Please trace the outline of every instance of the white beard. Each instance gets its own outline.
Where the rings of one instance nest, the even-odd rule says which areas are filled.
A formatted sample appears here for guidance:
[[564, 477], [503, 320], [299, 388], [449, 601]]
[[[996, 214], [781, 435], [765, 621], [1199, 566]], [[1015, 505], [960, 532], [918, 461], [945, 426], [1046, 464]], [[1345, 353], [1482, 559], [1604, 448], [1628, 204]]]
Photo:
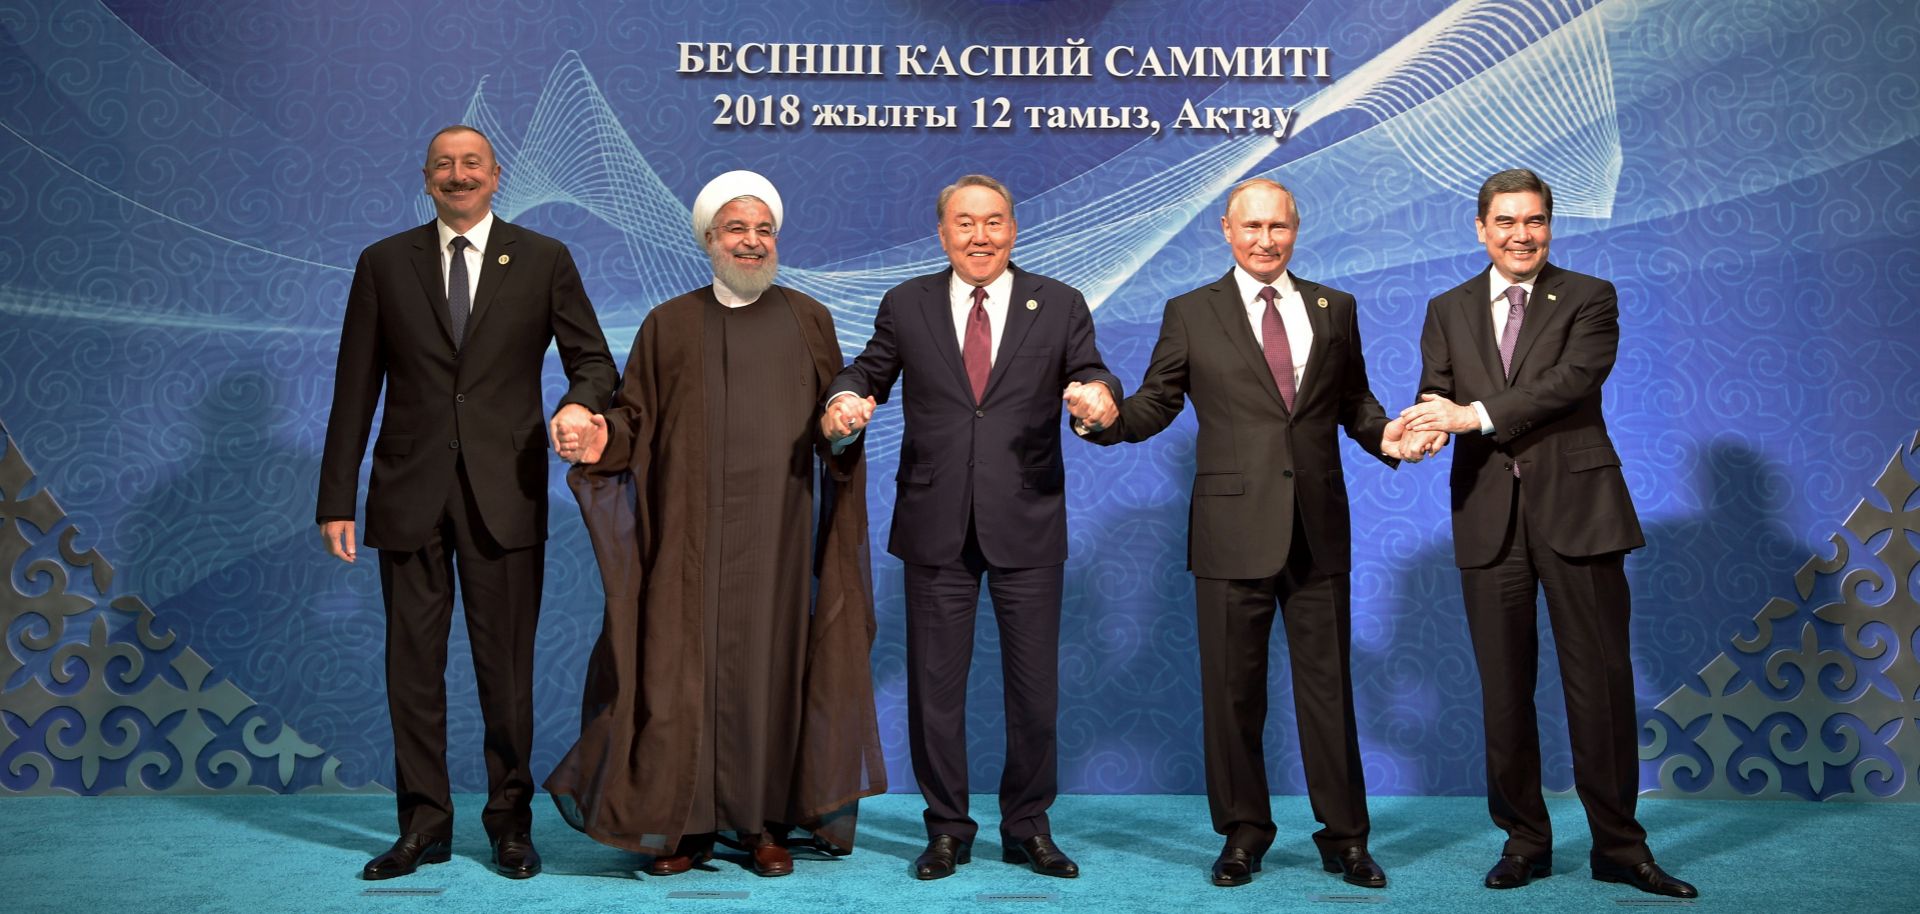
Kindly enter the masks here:
[[743, 269], [734, 264], [732, 258], [723, 253], [716, 243], [708, 246], [708, 255], [716, 278], [738, 297], [749, 302], [757, 300], [760, 295], [774, 283], [778, 268], [776, 254], [771, 250], [767, 250], [765, 258], [757, 269]]

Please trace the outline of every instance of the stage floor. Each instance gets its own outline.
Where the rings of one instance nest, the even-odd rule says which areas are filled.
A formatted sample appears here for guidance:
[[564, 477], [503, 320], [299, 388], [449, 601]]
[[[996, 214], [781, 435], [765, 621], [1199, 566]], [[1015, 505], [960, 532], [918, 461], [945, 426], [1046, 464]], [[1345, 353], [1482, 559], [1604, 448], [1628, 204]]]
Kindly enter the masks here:
[[1560, 836], [1555, 875], [1520, 890], [1492, 892], [1478, 884], [1501, 844], [1478, 798], [1374, 798], [1372, 851], [1391, 876], [1385, 891], [1358, 890], [1321, 871], [1308, 835], [1314, 827], [1305, 797], [1274, 798], [1281, 836], [1251, 885], [1226, 890], [1208, 885], [1205, 872], [1220, 844], [1208, 825], [1205, 799], [1197, 796], [1065, 796], [1052, 810], [1056, 839], [1083, 868], [1079, 880], [1052, 879], [1000, 862], [991, 795], [973, 799], [984, 826], [972, 862], [949, 879], [917, 883], [907, 869], [923, 843], [918, 795], [894, 794], [863, 802], [859, 848], [843, 859], [796, 855], [796, 874], [778, 879], [755, 878], [734, 856], [718, 858], [710, 868], [670, 878], [637, 877], [635, 856], [596, 844], [568, 828], [543, 796], [536, 804], [535, 840], [545, 858], [545, 874], [522, 882], [492, 874], [476, 796], [461, 796], [453, 860], [400, 879], [369, 883], [357, 878], [361, 864], [393, 840], [392, 798], [375, 796], [0, 798], [0, 833], [10, 885], [0, 897], [0, 910], [12, 912], [486, 912], [799, 912], [1076, 911], [1121, 912], [1378, 910], [1552, 914], [1659, 907], [1748, 912], [1888, 912], [1920, 909], [1920, 805], [1645, 800], [1640, 808], [1659, 862], [1703, 892], [1692, 904], [1676, 904], [1588, 878], [1585, 821], [1574, 799], [1550, 801]]

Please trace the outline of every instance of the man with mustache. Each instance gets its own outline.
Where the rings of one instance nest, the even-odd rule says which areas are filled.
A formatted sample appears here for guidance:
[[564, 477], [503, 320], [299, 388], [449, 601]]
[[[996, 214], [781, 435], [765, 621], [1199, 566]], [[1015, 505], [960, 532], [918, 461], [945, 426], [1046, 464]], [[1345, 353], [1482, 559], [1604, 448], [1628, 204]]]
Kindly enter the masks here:
[[804, 293], [774, 284], [784, 203], [772, 184], [758, 173], [734, 170], [710, 181], [693, 203], [692, 226], [713, 267], [713, 283], [654, 307], [638, 331], [614, 407], [592, 418], [569, 482], [581, 504], [605, 586], [604, 624], [587, 672], [580, 737], [545, 784], [568, 822], [602, 843], [652, 856], [643, 870], [653, 876], [679, 875], [708, 860], [723, 832], [732, 834], [753, 873], [770, 877], [791, 874], [794, 860], [781, 844], [791, 825], [807, 828], [835, 854], [852, 850], [857, 799], [886, 790], [869, 670], [874, 625], [868, 568], [863, 447], [830, 448], [814, 421], [819, 398], [842, 362], [828, 309]]
[[1490, 815], [1509, 837], [1483, 884], [1491, 889], [1514, 889], [1551, 873], [1552, 835], [1542, 787], [1534, 697], [1537, 665], [1536, 594], [1544, 588], [1565, 695], [1576, 788], [1592, 831], [1592, 878], [1677, 898], [1696, 898], [1696, 888], [1665, 873], [1654, 861], [1635, 813], [1639, 776], [1635, 692], [1629, 640], [1630, 596], [1623, 557], [1645, 542], [1602, 411], [1602, 385], [1613, 366], [1619, 339], [1617, 295], [1612, 283], [1548, 264], [1553, 203], [1550, 188], [1530, 170], [1514, 169], [1491, 175], [1480, 188], [1475, 229], [1493, 266], [1430, 301], [1422, 336], [1421, 401], [1400, 414], [1410, 429], [1459, 435], [1451, 474], [1453, 531], [1469, 629], [1482, 685]]
[[[358, 472], [384, 383], [386, 398], [366, 502], [366, 544], [377, 548], [386, 617], [386, 677], [393, 730], [400, 839], [363, 868], [364, 879], [387, 879], [449, 859], [453, 811], [447, 775], [445, 669], [456, 579], [462, 596], [483, 718], [488, 798], [482, 817], [498, 871], [513, 879], [538, 874], [542, 862], [530, 839], [533, 648], [544, 574], [549, 438], [564, 458], [576, 453], [560, 439], [577, 437], [612, 392], [617, 374], [572, 257], [564, 244], [495, 217], [490, 206], [501, 174], [489, 141], [476, 129], [456, 124], [431, 139], [422, 176], [437, 213], [435, 221], [377, 242], [360, 255], [346, 306], [320, 477], [317, 516], [329, 553], [349, 563], [358, 559], [354, 522]], [[570, 384], [550, 422], [543, 423], [541, 377], [549, 342], [556, 343]]]
[[916, 879], [941, 879], [969, 861], [977, 824], [969, 815], [965, 702], [981, 576], [986, 575], [1001, 639], [1007, 734], [1006, 762], [999, 789], [1003, 861], [1024, 864], [1045, 875], [1072, 879], [1079, 868], [1052, 840], [1048, 810], [1057, 792], [1056, 748], [1058, 647], [1064, 563], [1067, 557], [1064, 475], [1061, 458], [1062, 390], [1077, 382], [1075, 410], [1110, 417], [1120, 385], [1100, 360], [1089, 308], [1078, 290], [1010, 264], [1016, 229], [1010, 192], [994, 178], [968, 174], [940, 192], [936, 206], [937, 233], [951, 267], [895, 286], [881, 299], [866, 349], [833, 380], [821, 430], [836, 442], [851, 438], [902, 379], [904, 426], [889, 551], [905, 563], [909, 737], [914, 772], [924, 798], [928, 847], [912, 864]]
[[1214, 886], [1247, 885], [1275, 837], [1262, 736], [1267, 710], [1269, 643], [1278, 606], [1286, 635], [1303, 766], [1314, 815], [1324, 826], [1313, 836], [1324, 869], [1362, 887], [1384, 888], [1387, 876], [1368, 851], [1369, 821], [1350, 679], [1350, 518], [1336, 431], [1390, 465], [1419, 459], [1444, 445], [1444, 435], [1405, 436], [1402, 422], [1390, 422], [1370, 392], [1353, 295], [1299, 278], [1289, 270], [1301, 218], [1291, 192], [1273, 180], [1254, 177], [1229, 191], [1221, 227], [1236, 263], [1222, 278], [1167, 302], [1158, 341], [1139, 389], [1121, 403], [1112, 426], [1088, 432], [1098, 444], [1143, 441], [1168, 427], [1191, 397], [1199, 423], [1190, 523], [1189, 568], [1194, 573], [1207, 791], [1214, 828], [1226, 840], [1209, 873]]

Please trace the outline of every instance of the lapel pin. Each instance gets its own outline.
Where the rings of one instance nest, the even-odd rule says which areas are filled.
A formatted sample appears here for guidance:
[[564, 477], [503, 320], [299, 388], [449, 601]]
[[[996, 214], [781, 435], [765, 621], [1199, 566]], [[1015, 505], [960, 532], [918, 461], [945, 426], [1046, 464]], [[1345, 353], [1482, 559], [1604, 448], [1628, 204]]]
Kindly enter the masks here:
[[1039, 305], [1037, 301], [1032, 299], [1028, 299], [1025, 304], [1026, 309], [1030, 311], [1034, 311], [1038, 309]]
[[498, 264], [503, 265], [507, 265], [510, 261], [510, 256], [506, 254], [501, 254], [497, 260]]
[[1553, 293], [1548, 293], [1547, 297], [1549, 301], [1557, 301], [1557, 295]]
[[1317, 299], [1316, 303], [1317, 307], [1324, 309], [1329, 307], [1328, 301], [1323, 297]]

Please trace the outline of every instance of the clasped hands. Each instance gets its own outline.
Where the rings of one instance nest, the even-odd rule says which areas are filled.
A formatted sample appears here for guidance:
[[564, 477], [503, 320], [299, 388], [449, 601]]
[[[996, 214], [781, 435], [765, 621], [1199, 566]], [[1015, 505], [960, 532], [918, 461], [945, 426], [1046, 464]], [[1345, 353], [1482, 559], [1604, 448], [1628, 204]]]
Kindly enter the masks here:
[[867, 426], [877, 405], [876, 399], [871, 396], [844, 395], [836, 397], [828, 403], [820, 419], [821, 432], [830, 442], [837, 443], [852, 437]]
[[1099, 432], [1112, 425], [1118, 419], [1118, 408], [1107, 385], [1101, 382], [1085, 383], [1074, 381], [1068, 384], [1063, 393], [1063, 399], [1070, 414], [1089, 432]]
[[1436, 455], [1447, 445], [1449, 434], [1477, 433], [1481, 426], [1477, 412], [1471, 406], [1463, 406], [1437, 394], [1421, 394], [1421, 402], [1402, 410], [1398, 416], [1387, 425], [1380, 448], [1386, 455], [1407, 462], [1416, 462], [1428, 456]]
[[591, 412], [578, 403], [570, 403], [563, 406], [556, 412], [549, 425], [552, 446], [558, 455], [572, 464], [591, 464], [599, 461], [607, 442], [607, 425], [603, 415]]

